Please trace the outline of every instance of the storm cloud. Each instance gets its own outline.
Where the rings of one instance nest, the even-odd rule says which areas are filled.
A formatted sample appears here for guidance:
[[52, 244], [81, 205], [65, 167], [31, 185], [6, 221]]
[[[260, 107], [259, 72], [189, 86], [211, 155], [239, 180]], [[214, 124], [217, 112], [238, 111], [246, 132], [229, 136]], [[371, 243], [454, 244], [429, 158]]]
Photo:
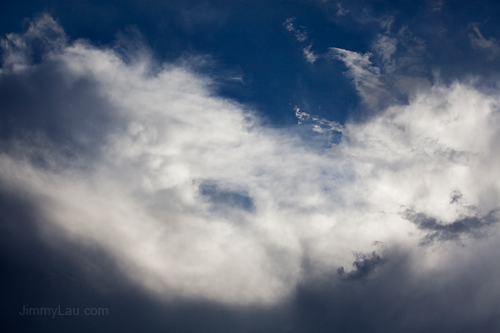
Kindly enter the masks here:
[[[377, 112], [363, 122], [349, 121], [342, 125], [296, 109], [300, 124], [286, 128], [267, 126], [256, 109], [217, 94], [217, 83], [209, 75], [197, 73], [193, 58], [173, 63], [159, 63], [142, 40], [118, 40], [114, 46], [98, 46], [87, 40], [72, 40], [49, 14], [34, 19], [23, 33], [11, 33], [2, 40], [3, 62], [0, 72], [0, 185], [1, 223], [7, 237], [2, 241], [2, 258], [8, 271], [1, 285], [14, 286], [1, 307], [9, 309], [21, 299], [17, 311], [28, 301], [34, 306], [48, 300], [53, 303], [106, 304], [115, 314], [96, 323], [87, 318], [80, 330], [117, 331], [149, 323], [152, 331], [164, 328], [187, 331], [309, 331], [374, 332], [378, 331], [439, 332], [493, 331], [499, 327], [499, 242], [497, 213], [500, 206], [500, 113], [500, 94], [496, 91], [483, 91], [472, 81], [457, 81], [451, 84], [415, 85], [408, 103], [396, 103], [380, 78], [382, 71], [370, 62], [370, 55], [331, 47], [332, 56], [346, 64], [354, 85], [367, 105], [376, 105]], [[315, 141], [304, 139], [304, 126], [311, 126], [310, 136], [340, 137], [325, 150], [312, 147]], [[398, 42], [381, 37], [375, 45], [389, 63]], [[29, 330], [31, 323], [10, 315], [8, 325]], [[284, 27], [299, 36], [309, 36], [290, 21]], [[58, 290], [59, 283], [66, 291], [46, 296], [39, 290]], [[69, 321], [57, 321], [57, 328], [74, 327]], [[34, 292], [21, 292], [35, 283]]]

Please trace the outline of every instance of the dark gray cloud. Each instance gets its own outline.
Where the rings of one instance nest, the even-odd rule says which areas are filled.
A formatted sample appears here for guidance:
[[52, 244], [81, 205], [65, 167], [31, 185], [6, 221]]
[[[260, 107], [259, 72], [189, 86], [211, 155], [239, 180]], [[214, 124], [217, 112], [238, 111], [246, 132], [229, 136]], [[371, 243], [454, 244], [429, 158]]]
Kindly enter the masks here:
[[366, 254], [360, 253], [355, 253], [356, 259], [353, 263], [354, 270], [347, 272], [345, 271], [344, 267], [339, 268], [338, 271], [339, 276], [345, 281], [357, 281], [366, 279], [372, 272], [385, 263], [385, 260], [374, 251], [371, 253]]
[[213, 205], [213, 210], [222, 210], [234, 208], [244, 210], [252, 213], [255, 209], [254, 200], [242, 191], [235, 191], [233, 190], [220, 188], [216, 183], [205, 181], [200, 184], [199, 188], [201, 196], [206, 196]]
[[[65, 163], [74, 159], [90, 163], [100, 155], [111, 127], [120, 127], [118, 114], [108, 101], [101, 96], [99, 83], [90, 75], [75, 75], [70, 72], [62, 59], [57, 57], [66, 45], [67, 38], [60, 26], [49, 15], [42, 15], [34, 21], [23, 35], [12, 34], [2, 41], [3, 55], [3, 64], [0, 81], [0, 137], [3, 150], [19, 149], [19, 144], [29, 148], [17, 153], [26, 155], [42, 164], [51, 164], [54, 168], [59, 163]], [[66, 157], [55, 161], [50, 161], [46, 153], [53, 150]]]
[[[357, 267], [378, 266], [377, 275], [360, 283], [345, 283], [342, 277], [335, 273], [318, 276], [302, 282], [291, 299], [274, 306], [265, 308], [229, 306], [200, 301], [159, 302], [143, 293], [141, 288], [122, 280], [113, 260], [92, 246], [84, 247], [69, 243], [48, 245], [41, 241], [36, 225], [32, 223], [38, 214], [25, 198], [2, 192], [0, 196], [2, 238], [0, 245], [1, 257], [1, 329], [6, 332], [54, 331], [93, 332], [172, 331], [197, 332], [367, 332], [495, 332], [500, 325], [499, 300], [480, 292], [496, 279], [499, 264], [493, 261], [487, 266], [477, 262], [451, 276], [444, 271], [421, 275], [414, 270], [415, 257], [403, 249], [392, 248], [384, 253], [385, 264], [381, 266], [377, 255], [373, 253], [359, 256]], [[109, 311], [109, 316], [93, 317], [51, 317], [39, 316], [23, 317], [18, 314], [24, 305], [35, 307], [106, 307]]]
[[[410, 209], [406, 209], [402, 214], [403, 217], [416, 225], [421, 230], [425, 231], [428, 234], [421, 240], [421, 244], [425, 245], [437, 241], [443, 242], [453, 240], [458, 240], [464, 237], [474, 237], [476, 238], [485, 236], [490, 227], [499, 222], [498, 214], [499, 209], [492, 210], [483, 216], [467, 216], [448, 223], [445, 222], [421, 212], [416, 212]], [[452, 202], [455, 202], [461, 197], [457, 195], [453, 195]]]
[[3, 73], [0, 83], [0, 133], [3, 143], [16, 141], [28, 141], [33, 147], [45, 144], [52, 145], [62, 153], [72, 157], [94, 156], [99, 154], [111, 124], [116, 125], [117, 120], [112, 115], [112, 107], [104, 100], [99, 97], [99, 85], [90, 77], [80, 77], [75, 79], [61, 71], [61, 65], [56, 62], [47, 62], [22, 75]]
[[[500, 323], [498, 316], [499, 310], [491, 306], [500, 304], [498, 300], [481, 293], [484, 287], [483, 282], [487, 285], [493, 282], [498, 264], [485, 265], [479, 262], [471, 263], [467, 269], [455, 271], [452, 276], [439, 270], [429, 274], [423, 274], [413, 266], [417, 258], [402, 248], [390, 248], [385, 254], [386, 263], [379, 267], [376, 277], [368, 279], [363, 283], [346, 283], [335, 273], [300, 285], [293, 303], [294, 327], [296, 332], [473, 332], [477, 330], [484, 332], [494, 332]], [[467, 270], [478, 270], [471, 273]]]
[[[116, 261], [94, 244], [77, 244], [52, 237], [50, 244], [46, 241], [47, 231], [40, 228], [40, 214], [28, 193], [0, 190], [0, 197], [0, 277], [0, 331], [5, 332], [46, 332], [61, 331], [84, 332], [147, 332], [170, 331], [199, 332], [255, 332], [277, 332], [287, 325], [291, 319], [284, 308], [259, 309], [250, 307], [234, 308], [204, 301], [180, 301], [175, 303], [161, 302], [147, 294], [139, 287], [123, 278]], [[46, 307], [55, 308], [60, 305], [62, 309], [69, 308], [104, 308], [108, 309], [108, 316], [22, 316], [23, 306], [38, 308]]]

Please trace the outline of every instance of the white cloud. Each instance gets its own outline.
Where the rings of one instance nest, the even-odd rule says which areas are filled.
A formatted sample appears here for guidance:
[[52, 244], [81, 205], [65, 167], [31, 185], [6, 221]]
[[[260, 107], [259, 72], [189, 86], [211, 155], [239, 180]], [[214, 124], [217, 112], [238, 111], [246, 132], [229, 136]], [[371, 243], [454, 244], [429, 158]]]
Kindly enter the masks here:
[[[325, 154], [308, 147], [293, 131], [260, 126], [258, 118], [243, 106], [212, 94], [210, 79], [196, 74], [180, 66], [164, 64], [155, 70], [147, 56], [127, 64], [112, 49], [93, 47], [80, 40], [47, 52], [45, 59], [63, 73], [65, 89], [89, 78], [98, 88], [94, 98], [106, 101], [112, 120], [100, 138], [99, 151], [91, 158], [68, 158], [50, 138], [39, 139], [36, 147], [21, 137], [0, 155], [0, 187], [23, 193], [37, 204], [41, 215], [39, 227], [48, 242], [52, 241], [54, 228], [73, 241], [100, 247], [117, 260], [125, 276], [158, 297], [166, 299], [187, 298], [205, 299], [228, 304], [273, 304], [293, 294], [297, 285], [310, 274], [336, 271], [339, 266], [350, 267], [353, 252], [370, 252], [377, 248], [375, 241], [383, 242], [386, 247], [399, 246], [414, 253], [417, 260], [411, 264], [419, 274], [440, 270], [451, 274], [479, 256], [484, 249], [465, 249], [447, 242], [437, 251], [432, 247], [418, 247], [419, 241], [425, 232], [403, 217], [405, 208], [424, 213], [446, 223], [473, 214], [481, 216], [500, 206], [499, 95], [485, 95], [466, 83], [420, 91], [407, 106], [393, 106], [364, 123], [331, 124], [330, 130], [342, 131], [345, 139]], [[334, 48], [331, 53], [346, 64], [360, 94], [368, 101], [382, 90], [379, 70], [369, 62], [370, 55]], [[19, 76], [41, 75], [40, 66], [31, 65], [23, 53], [8, 48], [0, 81]], [[324, 125], [329, 123], [296, 109], [298, 119]], [[10, 35], [9, 39], [29, 44], [25, 35]], [[44, 155], [45, 164], [33, 162], [34, 153]], [[450, 200], [450, 194], [462, 193], [463, 201]], [[458, 250], [470, 259], [461, 261], [454, 258]], [[309, 260], [309, 271], [304, 271], [304, 257]], [[29, 100], [31, 106], [37, 112], [37, 100]], [[54, 106], [64, 97], [53, 95]], [[232, 197], [233, 206], [220, 202]], [[93, 125], [100, 118], [88, 118]], [[29, 28], [35, 31], [39, 20]], [[461, 241], [472, 243], [465, 235]], [[38, 133], [46, 130], [41, 124]]]
[[298, 120], [298, 124], [301, 125], [308, 123], [312, 123], [313, 125], [312, 130], [319, 133], [325, 133], [329, 131], [333, 131], [337, 132], [342, 133], [344, 129], [343, 126], [336, 122], [335, 122], [320, 118], [316, 116], [312, 116], [306, 112], [302, 111], [296, 105], [294, 109], [295, 110], [295, 114]]
[[65, 33], [61, 27], [57, 24], [51, 16], [44, 14], [30, 25], [26, 32], [22, 36], [13, 33], [7, 34], [5, 39], [2, 39], [1, 46], [4, 50], [3, 57], [3, 68], [23, 69], [29, 62], [29, 57], [32, 56], [33, 49], [30, 47], [35, 39], [38, 43], [39, 51], [59, 50], [66, 44], [67, 38]]
[[287, 30], [287, 31], [292, 32], [295, 30], [293, 23], [296, 19], [295, 17], [291, 17], [293, 18], [288, 18], [283, 24]]
[[376, 41], [373, 46], [374, 51], [381, 56], [384, 63], [384, 68], [386, 72], [390, 73], [394, 71], [395, 67], [395, 62], [392, 56], [396, 53], [397, 49], [397, 39], [384, 35], [379, 35]]
[[[418, 206], [417, 210], [426, 211], [445, 220], [452, 220], [458, 217], [457, 212], [447, 205], [450, 193], [457, 189], [467, 197], [469, 204], [476, 206], [484, 213], [496, 208], [498, 204], [498, 199], [484, 199], [488, 197], [498, 198], [498, 182], [494, 180], [495, 185], [491, 188], [485, 183], [493, 180], [490, 168], [498, 162], [494, 155], [497, 148], [495, 143], [498, 133], [499, 114], [495, 109], [499, 99], [484, 95], [466, 85], [458, 83], [450, 87], [436, 87], [426, 93], [422, 93], [407, 106], [394, 106], [366, 125], [354, 124], [346, 127], [346, 134], [350, 139], [350, 148], [355, 155], [363, 155], [363, 166], [370, 172], [375, 168], [379, 177], [385, 179], [382, 183], [376, 178], [377, 187], [383, 183], [399, 203], [406, 201], [406, 205]], [[387, 200], [381, 192], [375, 195], [378, 199]]]
[[426, 66], [423, 62], [423, 60], [426, 56], [426, 44], [424, 40], [418, 36], [415, 35], [407, 26], [403, 26], [394, 36], [398, 42], [398, 49], [400, 54], [396, 60], [397, 62], [397, 70], [405, 72], [407, 76], [425, 76], [426, 71]]
[[317, 55], [312, 51], [311, 50], [312, 44], [307, 47], [303, 49], [304, 55], [307, 61], [312, 64], [320, 57]]
[[382, 82], [381, 81], [381, 76], [380, 69], [372, 64], [370, 60], [372, 53], [361, 54], [356, 52], [338, 48], [332, 47], [330, 49], [330, 54], [332, 58], [343, 61], [348, 69], [347, 73], [352, 79], [357, 90], [363, 99], [364, 103], [370, 107], [376, 109], [379, 104], [381, 99], [389, 95]]
[[290, 18], [289, 18], [282, 24], [285, 26], [286, 30], [294, 34], [296, 38], [299, 42], [303, 42], [307, 40], [308, 39], [308, 35], [303, 26], [297, 27], [294, 24], [296, 18], [294, 17]]

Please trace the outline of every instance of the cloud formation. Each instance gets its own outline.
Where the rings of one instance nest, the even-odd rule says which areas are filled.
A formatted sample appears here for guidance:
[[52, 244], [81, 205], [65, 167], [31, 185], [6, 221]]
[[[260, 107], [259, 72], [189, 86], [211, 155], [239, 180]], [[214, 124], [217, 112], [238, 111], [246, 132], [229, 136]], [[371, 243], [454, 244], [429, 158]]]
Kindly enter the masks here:
[[[198, 74], [185, 65], [157, 64], [146, 51], [124, 56], [125, 48], [96, 47], [83, 40], [69, 41], [60, 26], [47, 14], [34, 21], [24, 34], [10, 34], [2, 43], [4, 50], [0, 81], [2, 103], [0, 173], [0, 188], [27, 200], [34, 207], [42, 239], [50, 244], [60, 238], [73, 243], [94, 246], [112, 258], [126, 279], [160, 300], [204, 300], [227, 305], [275, 305], [294, 298], [299, 306], [318, 295], [311, 290], [317, 281], [329, 281], [326, 289], [345, 301], [344, 288], [370, 293], [393, 284], [396, 271], [402, 277], [401, 288], [387, 295], [396, 299], [406, 292], [419, 290], [419, 282], [435, 277], [461, 285], [458, 277], [472, 265], [499, 251], [495, 213], [500, 205], [499, 113], [500, 95], [482, 92], [466, 81], [417, 91], [407, 105], [391, 105], [363, 123], [348, 122], [342, 126], [295, 110], [301, 125], [286, 129], [267, 127], [249, 108], [214, 94], [211, 78]], [[370, 104], [376, 104], [384, 90], [379, 69], [371, 64], [369, 55], [332, 47], [331, 56], [344, 62], [361, 96]], [[490, 316], [497, 310], [487, 305], [498, 298], [498, 267], [493, 265], [486, 277], [466, 282], [476, 288], [484, 286], [493, 292], [473, 299]], [[301, 126], [310, 125], [317, 136], [340, 132], [342, 138], [325, 151], [312, 146], [298, 134]], [[464, 237], [471, 234], [488, 229], [488, 238]], [[426, 238], [448, 242], [429, 242], [428, 247], [420, 244]], [[351, 270], [340, 268], [352, 266], [352, 253], [358, 254]], [[434, 295], [430, 285], [423, 295]], [[382, 54], [393, 54], [386, 46]]]
[[444, 223], [434, 218], [423, 213], [417, 213], [409, 209], [403, 213], [404, 218], [414, 223], [422, 230], [428, 231], [428, 233], [421, 242], [421, 244], [428, 244], [436, 240], [442, 241], [455, 240], [459, 239], [463, 236], [468, 236], [477, 237], [483, 235], [485, 230], [486, 229], [499, 221], [497, 214], [497, 210], [493, 210], [484, 216], [466, 216], [450, 223]]
[[307, 32], [305, 31], [305, 27], [301, 26], [300, 27], [296, 27], [294, 23], [296, 20], [295, 16], [291, 18], [289, 18], [282, 24], [285, 26], [286, 30], [294, 34], [296, 38], [299, 42], [303, 42], [307, 40], [309, 38]]
[[479, 29], [478, 24], [471, 24], [470, 26], [473, 32], [469, 33], [469, 37], [471, 45], [474, 49], [481, 50], [487, 53], [490, 60], [496, 57], [500, 52], [500, 47], [496, 39], [492, 37], [486, 39], [482, 34]]
[[381, 79], [382, 75], [379, 68], [370, 62], [371, 53], [361, 54], [356, 52], [334, 47], [330, 47], [330, 57], [342, 61], [348, 69], [347, 74], [352, 80], [358, 92], [366, 105], [373, 109], [378, 109], [382, 100], [386, 98], [390, 95]]
[[[283, 24], [288, 32], [293, 33], [298, 42], [303, 42], [308, 41], [309, 37], [306, 30], [305, 31], [306, 27], [302, 26], [301, 25], [298, 29], [294, 23], [297, 19], [294, 17], [287, 19]], [[304, 57], [309, 64], [314, 64], [320, 57], [319, 55], [315, 54], [315, 52], [311, 50], [313, 44], [311, 43], [310, 45], [303, 48], [302, 50]]]
[[376, 268], [380, 266], [384, 263], [384, 259], [383, 259], [374, 251], [369, 254], [363, 254], [357, 253], [356, 258], [357, 260], [352, 263], [355, 268], [356, 269], [346, 273], [344, 267], [339, 268], [337, 272], [341, 277], [345, 281], [359, 281], [367, 278]]
[[311, 51], [312, 44], [307, 47], [303, 49], [303, 52], [306, 59], [309, 63], [313, 64], [313, 63], [320, 57], [313, 52], [315, 51]]

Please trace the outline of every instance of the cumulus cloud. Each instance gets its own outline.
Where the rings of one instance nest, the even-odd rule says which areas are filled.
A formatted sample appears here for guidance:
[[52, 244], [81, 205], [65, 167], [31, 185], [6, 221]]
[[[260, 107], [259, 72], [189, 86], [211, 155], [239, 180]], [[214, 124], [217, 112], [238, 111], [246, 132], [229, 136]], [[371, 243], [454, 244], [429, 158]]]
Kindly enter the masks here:
[[[24, 34], [11, 34], [3, 41], [4, 61], [0, 77], [2, 96], [0, 182], [1, 190], [17, 194], [34, 205], [41, 236], [48, 243], [58, 238], [99, 248], [116, 261], [125, 278], [161, 300], [200, 299], [230, 305], [270, 305], [293, 297], [312, 281], [327, 276], [332, 291], [341, 285], [370, 291], [373, 285], [389, 285], [398, 262], [391, 249], [398, 249], [408, 257], [402, 272], [417, 272], [416, 280], [439, 274], [452, 281], [472, 263], [499, 250], [494, 213], [500, 205], [499, 113], [500, 95], [482, 93], [467, 82], [421, 90], [408, 104], [389, 107], [362, 124], [351, 122], [341, 126], [295, 109], [302, 126], [310, 123], [319, 136], [337, 131], [343, 138], [326, 151], [315, 150], [293, 130], [263, 126], [249, 108], [214, 94], [210, 78], [198, 74], [182, 65], [156, 64], [146, 56], [124, 58], [116, 49], [93, 46], [83, 40], [68, 41], [59, 25], [47, 15], [35, 20]], [[379, 69], [372, 65], [367, 55], [332, 47], [332, 56], [346, 64], [360, 94], [371, 104], [383, 90]], [[487, 299], [498, 298], [498, 278], [475, 282], [493, 290]], [[482, 230], [485, 224], [490, 229], [489, 238], [463, 237], [466, 233]], [[420, 239], [429, 235], [433, 239], [449, 241], [420, 246]], [[419, 285], [405, 275], [403, 283], [413, 290]], [[362, 280], [375, 283], [359, 287], [345, 282]], [[358, 253], [352, 270], [339, 269], [352, 265], [352, 253]], [[386, 252], [379, 254], [376, 242], [383, 242]], [[51, 47], [33, 51], [42, 42]], [[472, 247], [460, 247], [456, 238]]]
[[[253, 114], [242, 106], [215, 96], [210, 91], [210, 79], [194, 74], [182, 67], [168, 65], [156, 70], [147, 57], [125, 63], [113, 49], [92, 47], [82, 40], [45, 52], [42, 65], [4, 66], [2, 76], [5, 90], [8, 82], [16, 81], [15, 92], [28, 100], [14, 99], [5, 111], [5, 118], [16, 131], [5, 134], [7, 147], [1, 158], [3, 184], [16, 188], [27, 188], [35, 196], [44, 198], [42, 210], [45, 217], [75, 241], [92, 242], [109, 252], [120, 262], [127, 276], [147, 289], [164, 297], [203, 298], [232, 303], [263, 303], [274, 302], [289, 294], [300, 275], [300, 240], [297, 229], [306, 228], [302, 222], [288, 224], [286, 216], [297, 211], [306, 212], [316, 206], [326, 206], [328, 197], [335, 194], [318, 179], [318, 174], [333, 174], [329, 164], [331, 157], [314, 155], [297, 137], [261, 127]], [[77, 93], [80, 86], [96, 86], [97, 90], [84, 91], [83, 96], [95, 102], [86, 111]], [[56, 30], [61, 29], [49, 16], [34, 22], [29, 32], [42, 24]], [[40, 90], [48, 86], [52, 88], [34, 95], [28, 93], [29, 89]], [[66, 151], [73, 152], [77, 147], [77, 156], [67, 156]], [[65, 92], [73, 93], [74, 98], [67, 101]], [[27, 115], [16, 119], [19, 110]], [[41, 121], [31, 124], [34, 117], [39, 117]], [[106, 119], [106, 126], [101, 126], [101, 118]], [[319, 224], [330, 223], [319, 218]], [[22, 41], [26, 35], [16, 35]]]

